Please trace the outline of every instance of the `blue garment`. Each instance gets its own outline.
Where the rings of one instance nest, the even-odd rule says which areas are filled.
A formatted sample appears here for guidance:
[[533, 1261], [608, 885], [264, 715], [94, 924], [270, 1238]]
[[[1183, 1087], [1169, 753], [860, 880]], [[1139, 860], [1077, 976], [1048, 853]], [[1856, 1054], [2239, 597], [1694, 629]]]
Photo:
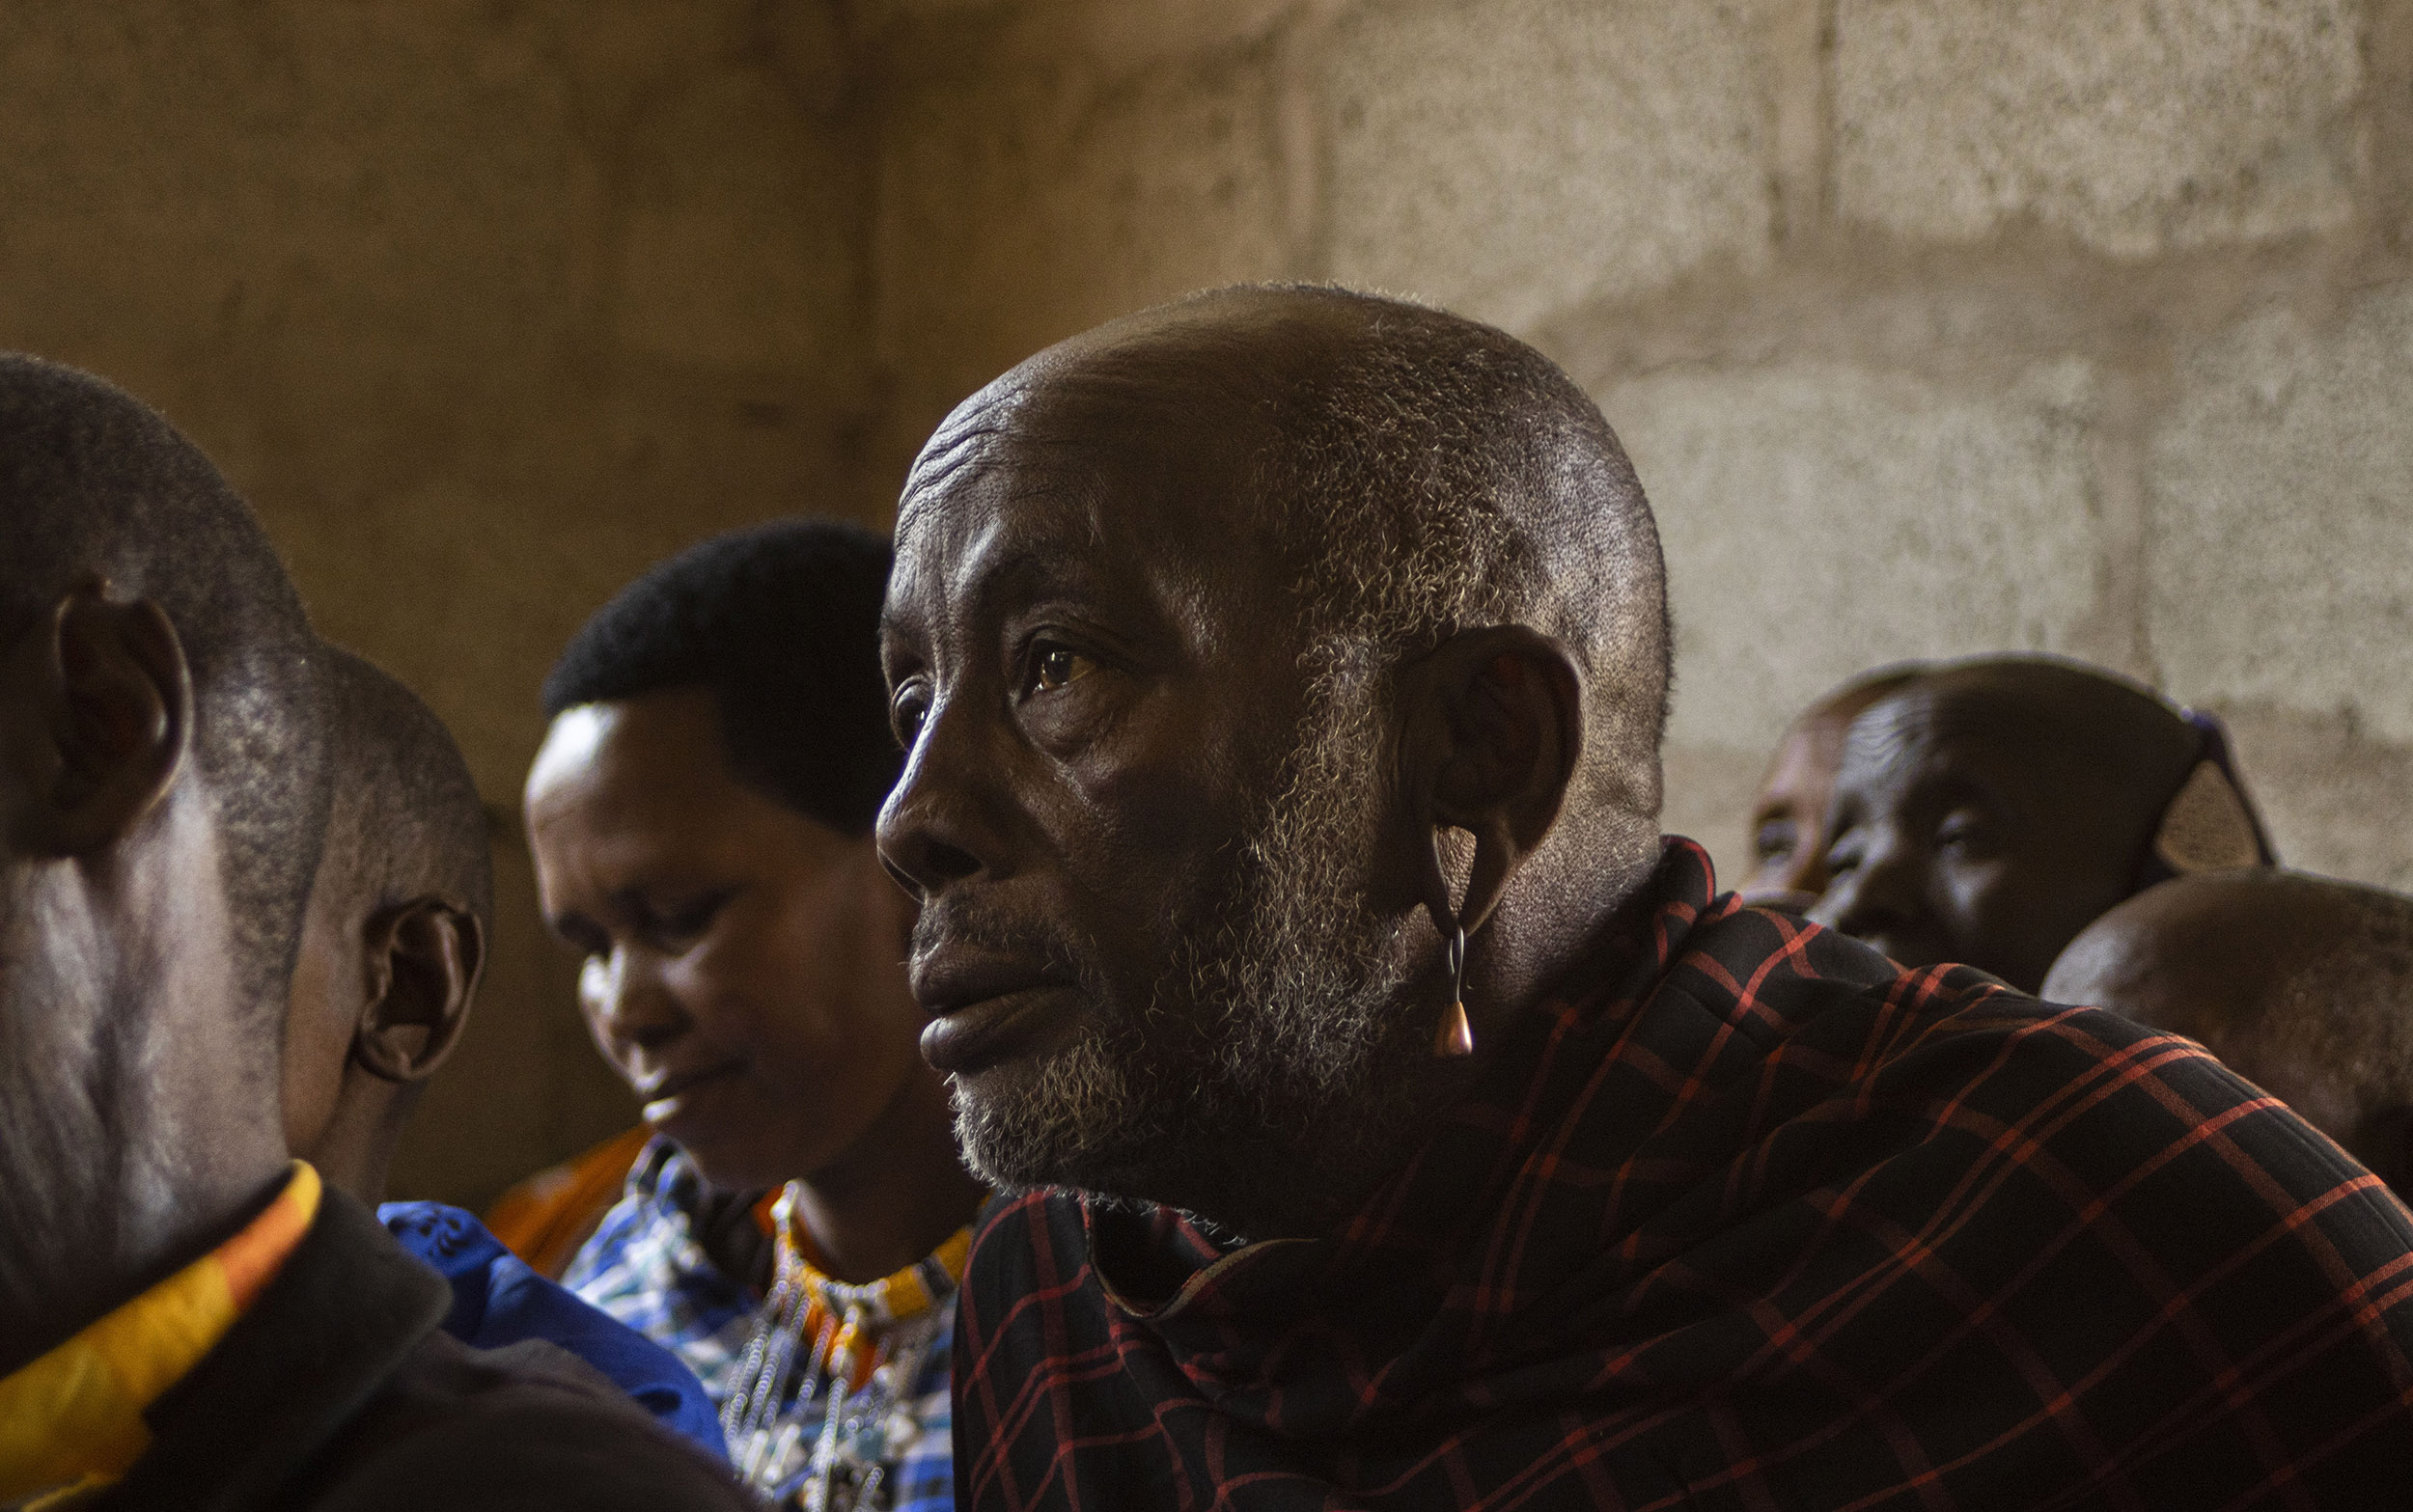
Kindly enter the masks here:
[[552, 1343], [594, 1366], [667, 1426], [726, 1462], [724, 1435], [715, 1408], [696, 1377], [676, 1356], [523, 1264], [470, 1213], [436, 1202], [383, 1203], [377, 1215], [396, 1241], [450, 1281], [455, 1299], [443, 1331], [471, 1347], [492, 1349], [534, 1338]]

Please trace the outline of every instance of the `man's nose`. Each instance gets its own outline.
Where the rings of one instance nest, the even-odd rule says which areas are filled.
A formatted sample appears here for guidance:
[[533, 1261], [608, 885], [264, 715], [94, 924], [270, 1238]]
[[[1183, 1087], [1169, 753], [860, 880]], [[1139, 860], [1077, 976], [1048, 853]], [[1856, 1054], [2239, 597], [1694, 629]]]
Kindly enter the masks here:
[[1826, 863], [1826, 851], [1814, 836], [1801, 843], [1774, 884], [1779, 889], [1807, 896], [1814, 900], [1825, 893], [1833, 880]]
[[984, 754], [982, 736], [968, 713], [955, 713], [944, 702], [933, 709], [916, 738], [900, 778], [883, 806], [874, 832], [882, 865], [917, 899], [926, 901], [948, 886], [991, 868], [998, 842], [994, 811], [998, 802], [998, 762], [993, 753]]
[[1900, 933], [1920, 910], [1916, 859], [1897, 845], [1882, 843], [1872, 846], [1857, 866], [1832, 880], [1811, 918], [1856, 938], [1870, 939]]
[[580, 994], [598, 1034], [614, 1043], [648, 1052], [661, 1048], [685, 1031], [690, 1021], [663, 977], [660, 960], [648, 951], [618, 945], [606, 955], [590, 956], [581, 971]]

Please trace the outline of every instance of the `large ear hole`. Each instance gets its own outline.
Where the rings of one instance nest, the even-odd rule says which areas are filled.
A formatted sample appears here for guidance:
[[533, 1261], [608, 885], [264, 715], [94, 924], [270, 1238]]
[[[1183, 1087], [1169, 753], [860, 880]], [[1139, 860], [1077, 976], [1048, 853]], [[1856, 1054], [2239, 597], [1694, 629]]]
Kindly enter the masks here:
[[1430, 834], [1461, 829], [1474, 839], [1462, 898], [1451, 899], [1448, 873], [1438, 841], [1427, 890], [1437, 923], [1445, 911], [1471, 933], [1482, 926], [1512, 877], [1555, 825], [1581, 756], [1581, 684], [1570, 660], [1559, 645], [1526, 626], [1504, 626], [1459, 633], [1411, 667], [1402, 679], [1408, 747], [1402, 756], [1413, 810]]

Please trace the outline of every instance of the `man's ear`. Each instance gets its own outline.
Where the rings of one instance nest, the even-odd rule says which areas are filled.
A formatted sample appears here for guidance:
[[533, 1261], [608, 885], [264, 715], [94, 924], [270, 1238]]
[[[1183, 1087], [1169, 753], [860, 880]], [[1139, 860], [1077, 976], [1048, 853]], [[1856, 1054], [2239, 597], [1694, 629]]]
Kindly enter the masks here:
[[85, 856], [130, 833], [172, 789], [191, 746], [194, 701], [189, 665], [171, 620], [154, 601], [112, 602], [104, 581], [95, 576], [79, 585], [52, 608], [28, 649], [40, 722], [40, 758], [46, 770], [37, 771], [13, 838], [22, 850], [55, 857]]
[[476, 916], [433, 896], [422, 896], [379, 913], [369, 921], [366, 956], [371, 981], [353, 1041], [352, 1058], [373, 1075], [396, 1083], [414, 1083], [433, 1075], [458, 1045], [483, 967], [485, 945], [482, 925]]
[[1453, 904], [1442, 866], [1436, 861], [1427, 886], [1437, 927], [1449, 917], [1469, 934], [1480, 928], [1504, 892], [1509, 879], [1541, 842], [1557, 820], [1580, 758], [1582, 742], [1581, 684], [1570, 658], [1554, 641], [1525, 626], [1503, 626], [1460, 633], [1403, 670], [1400, 693], [1405, 718], [1401, 759], [1411, 809], [1428, 835], [1456, 827], [1474, 836], [1475, 851], [1464, 896]]

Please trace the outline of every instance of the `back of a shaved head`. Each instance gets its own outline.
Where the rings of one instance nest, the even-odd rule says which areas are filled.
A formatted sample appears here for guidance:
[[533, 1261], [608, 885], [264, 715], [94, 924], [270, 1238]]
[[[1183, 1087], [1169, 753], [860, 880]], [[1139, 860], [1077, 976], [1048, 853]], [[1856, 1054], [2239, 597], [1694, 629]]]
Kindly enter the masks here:
[[0, 645], [16, 640], [82, 581], [102, 576], [118, 597], [153, 599], [172, 621], [187, 658], [196, 695], [195, 755], [218, 810], [226, 887], [244, 1000], [261, 1007], [263, 1028], [273, 1031], [318, 858], [329, 793], [321, 715], [314, 680], [315, 641], [297, 593], [250, 509], [202, 453], [147, 405], [95, 376], [26, 355], [0, 354]]
[[1294, 588], [1310, 640], [1354, 644], [1377, 665], [1437, 643], [1453, 630], [1491, 623], [1526, 623], [1553, 637], [1574, 657], [1590, 682], [1585, 780], [1620, 811], [1656, 816], [1660, 801], [1658, 748], [1668, 710], [1670, 649], [1664, 570], [1655, 526], [1636, 473], [1595, 403], [1543, 354], [1497, 328], [1405, 301], [1320, 286], [1244, 286], [1206, 292], [1102, 326], [1037, 356], [964, 403], [925, 448], [905, 497], [954, 467], [971, 445], [1001, 436], [1044, 444], [1056, 433], [1094, 443], [1091, 403], [1107, 401], [1123, 424], [1139, 418], [1145, 445], [1246, 447], [1254, 503], [1295, 574]]
[[493, 891], [490, 846], [484, 808], [459, 746], [438, 717], [406, 685], [349, 650], [329, 646], [337, 723], [334, 763], [339, 790], [329, 826], [325, 864], [331, 872], [340, 867], [361, 919], [419, 896], [435, 895], [475, 915], [483, 927], [491, 928]]
[[2111, 910], [2073, 940], [2045, 979], [2044, 996], [2053, 1001], [2096, 1005], [2200, 1041], [2235, 1070], [2288, 1103], [2402, 1193], [2408, 1173], [2407, 1122], [2413, 1119], [2413, 898], [2336, 880], [2264, 868], [2190, 875], [2164, 882]]

